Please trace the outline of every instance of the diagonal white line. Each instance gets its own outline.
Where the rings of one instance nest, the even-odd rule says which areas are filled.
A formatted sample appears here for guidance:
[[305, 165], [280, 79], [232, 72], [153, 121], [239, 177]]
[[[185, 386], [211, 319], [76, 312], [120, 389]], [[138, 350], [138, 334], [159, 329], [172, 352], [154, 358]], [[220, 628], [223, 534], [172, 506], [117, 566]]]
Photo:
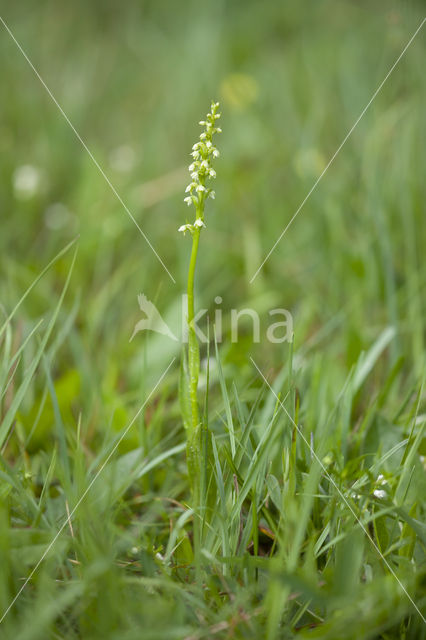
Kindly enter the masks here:
[[347, 141], [386, 82], [422, 28], [426, 18], [424, 18], [392, 66], [355, 122], [350, 129], [322, 172], [317, 179], [280, 235], [250, 280], [251, 285], [281, 240], [296, 218], [327, 171]]
[[381, 558], [392, 575], [398, 583], [413, 606], [425, 624], [426, 624], [426, 619], [423, 615], [414, 601], [411, 597], [386, 559], [374, 541], [369, 534], [366, 528], [344, 495], [326, 469], [324, 465], [316, 453], [311, 445], [305, 437], [303, 433], [295, 422], [270, 384], [251, 356], [250, 355], [250, 360], [263, 380], [277, 400], [281, 407], [288, 417], [305, 443], [309, 448], [313, 457], [317, 460], [329, 482], [334, 486], [341, 498], [349, 509], [363, 531]]
[[4, 619], [19, 597], [47, 555], [66, 526], [70, 524], [73, 516], [80, 505], [103, 470], [134, 423], [137, 419], [149, 400], [160, 384], [176, 359], [174, 356], [173, 358], [137, 412], [118, 440], [109, 454], [83, 493], [70, 513], [69, 512], [60, 528], [27, 578], [9, 605], [0, 618], [0, 625]]
[[2, 17], [0, 15], [0, 21], [33, 71], [56, 106], [89, 156], [109, 187], [139, 231], [150, 248], [172, 281], [176, 284], [175, 280], [156, 250], [123, 200], [98, 162], [91, 151], [78, 132], [61, 106], [20, 44]]

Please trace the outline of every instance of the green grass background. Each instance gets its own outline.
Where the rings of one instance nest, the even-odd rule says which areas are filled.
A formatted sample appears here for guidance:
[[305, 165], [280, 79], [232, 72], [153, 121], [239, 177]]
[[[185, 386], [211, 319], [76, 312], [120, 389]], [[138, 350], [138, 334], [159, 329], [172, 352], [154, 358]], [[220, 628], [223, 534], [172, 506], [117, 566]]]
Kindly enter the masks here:
[[[31, 2], [3, 4], [0, 13], [177, 282], [172, 282], [7, 32], [0, 24], [2, 98], [0, 108], [1, 311], [0, 616], [5, 610], [174, 356], [176, 360], [47, 556], [0, 625], [0, 637], [26, 639], [365, 638], [426, 638], [424, 622], [400, 584], [425, 616], [426, 586], [424, 505], [425, 339], [425, 33], [423, 28], [252, 285], [250, 279], [425, 16], [423, 2], [244, 1]], [[215, 200], [209, 203], [197, 274], [197, 305], [214, 315], [216, 295], [223, 297], [224, 338], [217, 355], [210, 348], [209, 425], [206, 504], [201, 548], [194, 550], [182, 427], [177, 398], [179, 344], [155, 334], [130, 336], [140, 316], [136, 295], [145, 292], [171, 324], [178, 322], [191, 243], [176, 232], [190, 214], [183, 201], [189, 152], [212, 98], [221, 101], [222, 114]], [[295, 345], [269, 344], [265, 339], [269, 308], [286, 307], [294, 317]], [[257, 309], [262, 319], [262, 344], [252, 344], [250, 325], [243, 326], [237, 345], [230, 342], [229, 309]], [[18, 189], [19, 167], [32, 166], [38, 178], [31, 194]], [[250, 355], [268, 378], [304, 437], [276, 401], [250, 361]], [[386, 479], [384, 498], [374, 496], [379, 473]], [[323, 472], [307, 441], [328, 472]], [[206, 395], [203, 375], [200, 400]]]

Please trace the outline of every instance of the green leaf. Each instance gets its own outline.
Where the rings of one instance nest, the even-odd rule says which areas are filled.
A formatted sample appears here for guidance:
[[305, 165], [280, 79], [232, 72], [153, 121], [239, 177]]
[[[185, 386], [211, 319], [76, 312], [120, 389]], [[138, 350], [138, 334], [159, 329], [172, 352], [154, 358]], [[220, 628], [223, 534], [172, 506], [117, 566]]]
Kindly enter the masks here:
[[34, 374], [44, 353], [47, 344], [58, 316], [61, 307], [67, 290], [69, 285], [77, 253], [77, 250], [75, 250], [65, 284], [58, 302], [53, 313], [35, 356], [31, 362], [25, 373], [23, 380], [20, 385], [15, 394], [11, 405], [8, 410], [0, 427], [0, 447], [2, 446], [7, 437], [14, 420], [19, 407], [27, 391]]
[[234, 427], [229, 397], [223, 372], [217, 345], [216, 336], [215, 337], [215, 344], [216, 358], [218, 369], [218, 373], [221, 390], [225, 409], [230, 442], [232, 457], [234, 459], [236, 451], [235, 436]]
[[381, 516], [374, 519], [373, 522], [374, 531], [378, 546], [382, 554], [384, 554], [388, 548], [390, 537], [386, 522], [386, 516]]
[[191, 388], [196, 390], [198, 386], [198, 382], [200, 366], [200, 361], [199, 346], [197, 338], [194, 330], [189, 326], [188, 335], [188, 366], [190, 378]]
[[190, 382], [187, 356], [185, 346], [182, 350], [179, 385], [179, 399], [181, 412], [185, 429], [190, 430], [192, 426], [190, 392]]
[[380, 335], [370, 349], [365, 353], [361, 354], [355, 370], [353, 382], [353, 387], [354, 393], [358, 391], [375, 365], [380, 356], [395, 336], [396, 332], [394, 327], [387, 327]]

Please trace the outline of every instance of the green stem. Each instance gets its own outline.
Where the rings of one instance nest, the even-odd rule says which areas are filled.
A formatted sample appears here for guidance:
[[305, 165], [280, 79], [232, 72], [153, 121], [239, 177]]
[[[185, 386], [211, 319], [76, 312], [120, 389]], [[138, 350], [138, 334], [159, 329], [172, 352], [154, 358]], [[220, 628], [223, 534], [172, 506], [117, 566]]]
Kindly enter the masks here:
[[194, 285], [196, 262], [197, 258], [200, 234], [200, 229], [196, 228], [192, 236], [192, 248], [188, 274], [187, 290], [188, 302], [187, 314], [188, 318], [188, 363], [190, 383], [190, 396], [193, 436], [199, 424], [199, 412], [197, 395], [199, 372], [199, 347], [193, 323], [195, 314], [194, 301]]
[[200, 496], [201, 444], [199, 422], [199, 411], [197, 394], [200, 365], [199, 346], [193, 323], [195, 314], [194, 295], [194, 286], [196, 262], [197, 258], [200, 234], [200, 228], [196, 227], [192, 235], [192, 248], [189, 266], [187, 288], [188, 304], [187, 311], [188, 333], [188, 358], [189, 380], [189, 390], [191, 413], [191, 430], [188, 434], [187, 451], [187, 458], [192, 494], [194, 516], [194, 553], [196, 560], [196, 573], [199, 574], [199, 565], [200, 529], [199, 516], [198, 512]]

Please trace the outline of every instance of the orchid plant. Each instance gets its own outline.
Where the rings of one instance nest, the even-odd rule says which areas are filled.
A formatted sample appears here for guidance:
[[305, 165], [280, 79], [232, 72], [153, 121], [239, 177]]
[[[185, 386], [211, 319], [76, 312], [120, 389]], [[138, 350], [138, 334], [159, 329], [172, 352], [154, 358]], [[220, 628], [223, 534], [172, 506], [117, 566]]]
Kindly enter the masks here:
[[183, 348], [180, 383], [180, 401], [183, 420], [187, 435], [187, 461], [194, 502], [198, 493], [198, 480], [200, 476], [200, 460], [201, 454], [200, 431], [201, 426], [198, 399], [198, 384], [200, 368], [199, 346], [194, 326], [195, 307], [194, 302], [194, 288], [195, 272], [201, 232], [205, 227], [205, 206], [208, 199], [215, 197], [215, 192], [210, 186], [212, 180], [216, 178], [216, 173], [212, 166], [212, 161], [219, 156], [219, 152], [213, 143], [213, 136], [222, 131], [215, 123], [220, 117], [218, 102], [212, 102], [210, 111], [204, 120], [199, 123], [204, 129], [199, 137], [199, 141], [193, 145], [191, 155], [193, 160], [189, 167], [191, 181], [186, 189], [187, 195], [184, 200], [187, 205], [195, 207], [195, 219], [193, 223], [186, 223], [179, 228], [179, 232], [191, 234], [192, 240], [192, 245], [187, 282], [187, 317], [188, 341], [187, 346]]

